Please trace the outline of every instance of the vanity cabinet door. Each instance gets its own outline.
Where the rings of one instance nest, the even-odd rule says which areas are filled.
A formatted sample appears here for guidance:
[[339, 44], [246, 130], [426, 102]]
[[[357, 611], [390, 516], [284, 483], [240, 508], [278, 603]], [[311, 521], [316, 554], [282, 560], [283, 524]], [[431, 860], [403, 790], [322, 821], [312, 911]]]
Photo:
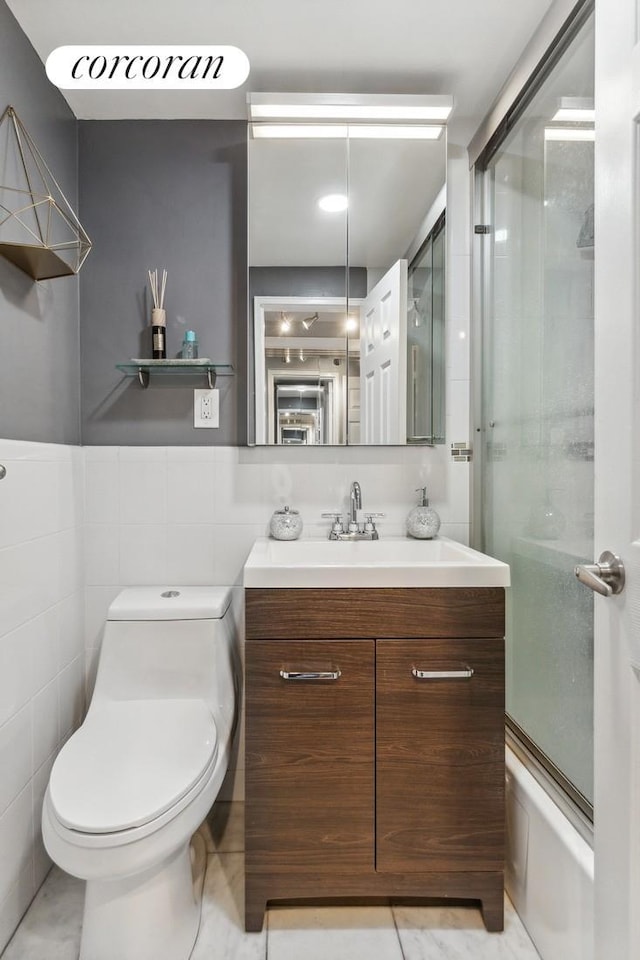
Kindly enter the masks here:
[[378, 640], [376, 646], [377, 703], [377, 870], [381, 872], [490, 871], [502, 870], [504, 854], [504, 695], [503, 640]]
[[[374, 640], [318, 641], [246, 641], [246, 855], [248, 872], [325, 874], [343, 870], [355, 871], [374, 870]], [[323, 679], [295, 679], [300, 674], [329, 674]]]

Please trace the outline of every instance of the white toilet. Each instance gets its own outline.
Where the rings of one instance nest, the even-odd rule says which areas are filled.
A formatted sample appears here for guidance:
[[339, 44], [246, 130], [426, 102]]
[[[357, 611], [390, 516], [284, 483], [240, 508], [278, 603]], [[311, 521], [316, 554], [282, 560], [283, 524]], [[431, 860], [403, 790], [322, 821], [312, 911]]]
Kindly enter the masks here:
[[80, 960], [188, 960], [199, 929], [201, 900], [192, 879], [190, 839], [210, 810], [227, 769], [235, 718], [234, 633], [230, 611], [231, 590], [223, 587], [143, 587], [124, 589], [109, 608], [93, 697], [84, 723], [62, 749], [53, 766], [43, 808], [42, 824], [44, 843], [52, 859], [66, 872], [87, 881]]

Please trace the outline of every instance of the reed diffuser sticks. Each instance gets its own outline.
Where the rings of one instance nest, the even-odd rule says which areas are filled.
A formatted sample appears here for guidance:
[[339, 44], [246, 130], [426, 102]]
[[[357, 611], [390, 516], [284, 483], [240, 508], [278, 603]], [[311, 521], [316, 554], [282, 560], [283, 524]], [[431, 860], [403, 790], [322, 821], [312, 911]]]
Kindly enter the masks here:
[[148, 270], [149, 281], [153, 302], [151, 315], [152, 335], [152, 359], [166, 359], [166, 312], [164, 308], [164, 300], [166, 287], [167, 273], [165, 268], [162, 273], [162, 278], [159, 284], [158, 270]]
[[159, 287], [158, 283], [158, 269], [148, 271], [149, 281], [153, 299], [153, 309], [164, 309], [164, 299], [166, 286], [167, 274], [166, 269], [163, 269], [161, 283]]

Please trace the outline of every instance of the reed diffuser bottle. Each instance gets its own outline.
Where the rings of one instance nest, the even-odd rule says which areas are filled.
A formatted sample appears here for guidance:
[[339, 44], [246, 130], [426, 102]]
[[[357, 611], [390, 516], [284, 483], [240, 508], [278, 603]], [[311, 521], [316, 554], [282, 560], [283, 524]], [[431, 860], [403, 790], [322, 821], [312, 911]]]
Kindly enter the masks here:
[[152, 339], [152, 359], [166, 359], [166, 312], [163, 307], [166, 285], [167, 271], [163, 270], [162, 279], [159, 285], [157, 269], [148, 272], [153, 304], [151, 317]]

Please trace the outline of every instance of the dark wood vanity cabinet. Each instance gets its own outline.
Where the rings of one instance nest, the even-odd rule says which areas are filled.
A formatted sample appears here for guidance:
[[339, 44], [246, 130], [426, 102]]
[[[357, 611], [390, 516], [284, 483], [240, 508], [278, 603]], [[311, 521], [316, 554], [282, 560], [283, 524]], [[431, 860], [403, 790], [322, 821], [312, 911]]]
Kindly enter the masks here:
[[503, 929], [504, 815], [504, 590], [500, 588], [464, 588], [337, 590], [250, 588], [246, 593], [246, 929], [261, 929], [265, 906], [271, 900], [384, 897], [473, 899], [480, 901], [487, 930]]

